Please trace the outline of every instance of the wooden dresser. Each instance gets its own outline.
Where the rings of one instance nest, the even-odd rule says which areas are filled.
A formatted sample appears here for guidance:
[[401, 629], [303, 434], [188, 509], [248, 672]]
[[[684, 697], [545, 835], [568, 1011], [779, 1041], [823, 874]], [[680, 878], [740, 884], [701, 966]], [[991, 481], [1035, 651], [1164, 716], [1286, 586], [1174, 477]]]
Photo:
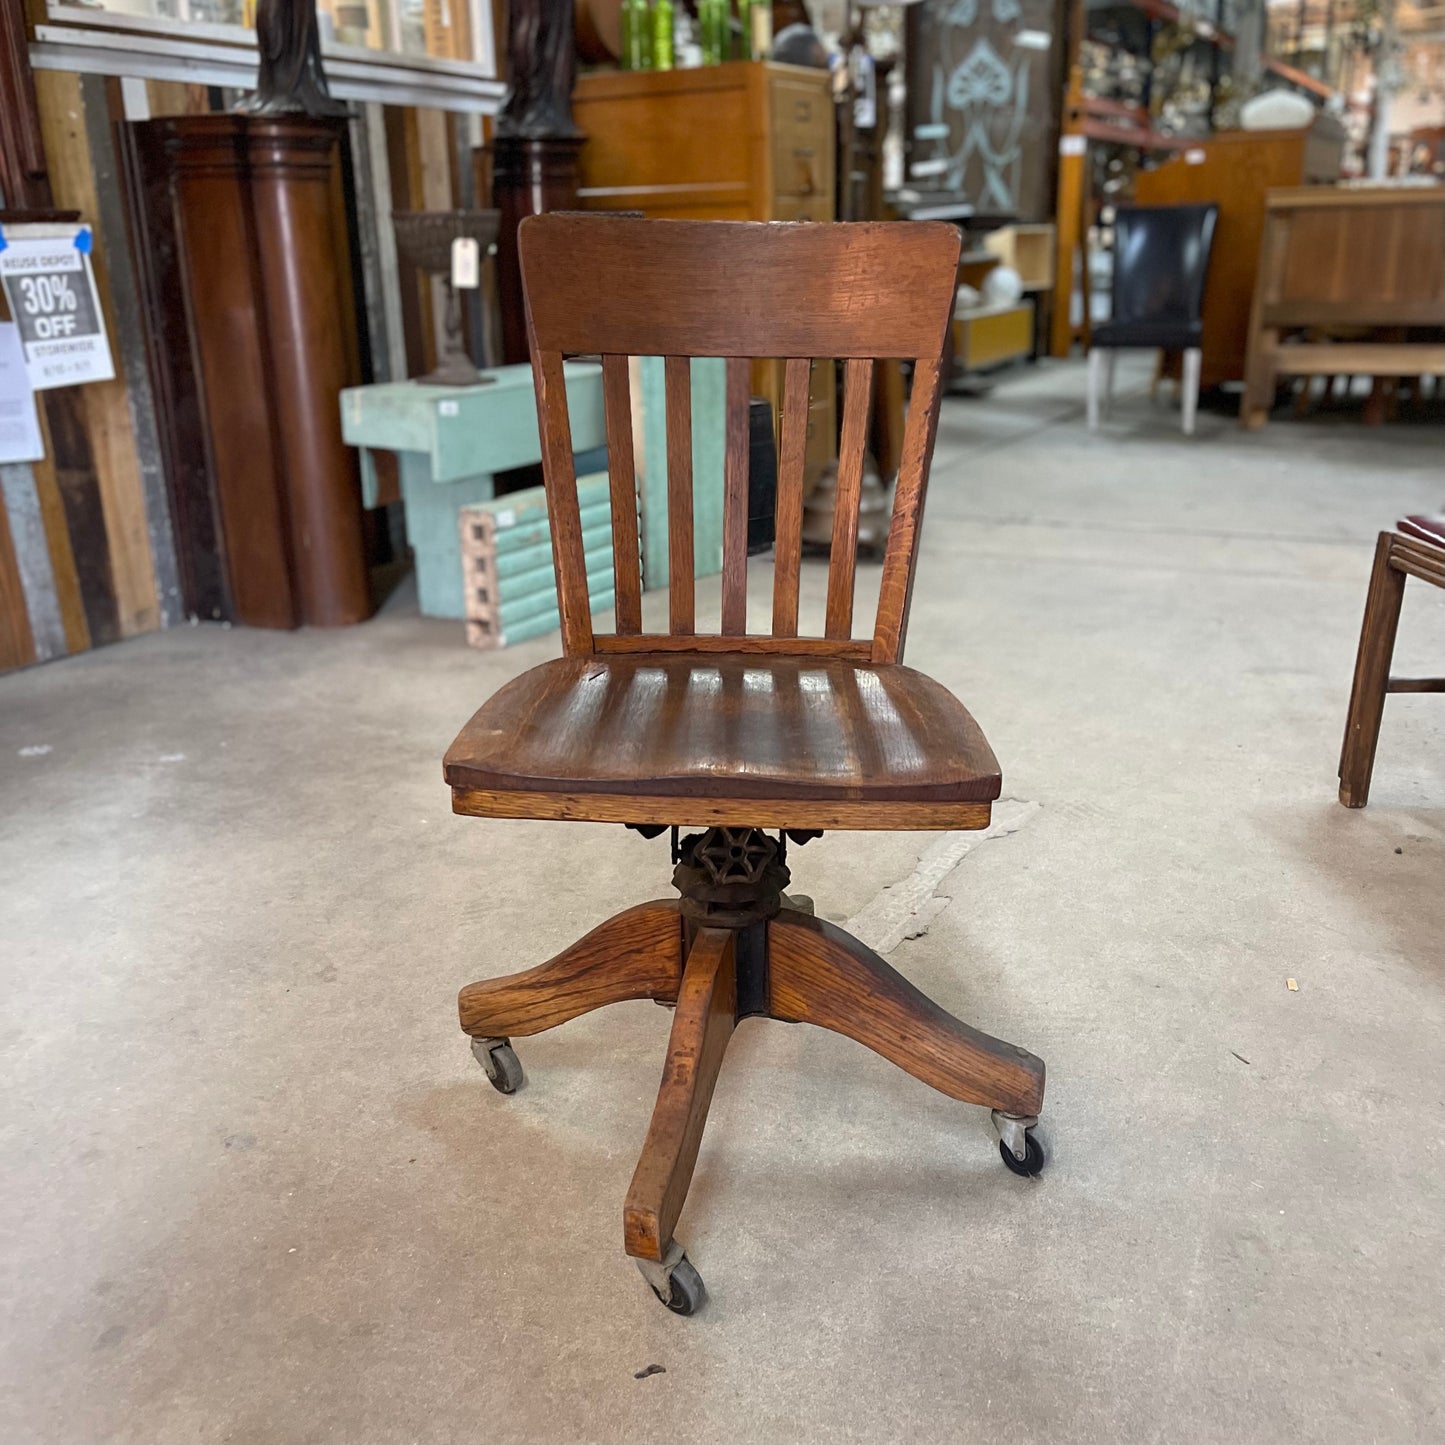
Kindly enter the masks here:
[[1343, 143], [1334, 134], [1332, 120], [1297, 130], [1221, 132], [1135, 178], [1134, 200], [1141, 205], [1216, 203], [1220, 208], [1204, 299], [1201, 386], [1205, 389], [1244, 379], [1251, 303], [1265, 221], [1266, 194], [1274, 188], [1333, 182], [1338, 176]]
[[[573, 98], [574, 120], [587, 137], [581, 152], [579, 202], [586, 209], [640, 211], [652, 217], [769, 221], [832, 221], [835, 217], [835, 121], [829, 79], [824, 71], [767, 62], [738, 61], [710, 67], [658, 72], [599, 71], [579, 76]], [[830, 359], [812, 367], [807, 470], [809, 485], [836, 454], [835, 369]], [[782, 363], [754, 362], [753, 390], [771, 402], [775, 418], [781, 414]]]

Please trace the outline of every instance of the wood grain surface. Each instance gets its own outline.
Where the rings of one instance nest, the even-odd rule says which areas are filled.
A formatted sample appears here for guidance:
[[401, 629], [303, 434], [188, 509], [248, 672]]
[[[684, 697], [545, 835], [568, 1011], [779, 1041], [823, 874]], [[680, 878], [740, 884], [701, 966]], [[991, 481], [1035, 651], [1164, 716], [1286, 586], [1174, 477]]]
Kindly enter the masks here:
[[657, 794], [472, 789], [452, 789], [452, 811], [458, 815], [496, 818], [701, 826], [717, 825], [833, 831], [974, 830], [987, 828], [991, 820], [991, 803], [814, 802], [792, 798], [728, 798]]
[[915, 367], [912, 398], [905, 425], [902, 456], [882, 574], [871, 658], [880, 663], [901, 662], [904, 649], [930, 465], [935, 440], [942, 389], [940, 383], [941, 367], [936, 360]]
[[811, 364], [807, 358], [790, 358], [786, 363], [775, 513], [773, 635], [779, 638], [795, 638], [798, 628], [804, 478], [806, 458]]
[[672, 635], [691, 635], [695, 629], [691, 399], [690, 362], [686, 355], [668, 355], [665, 360], [665, 391], [669, 567], [669, 630]]
[[559, 352], [542, 350], [533, 345], [531, 354], [537, 393], [546, 493], [564, 647], [570, 653], [585, 653], [591, 650], [593, 637], [582, 530], [571, 443], [563, 359]]
[[1392, 691], [1436, 691], [1435, 679], [1420, 680], [1424, 685], [1417, 688], [1396, 686], [1390, 672], [1407, 574], [1445, 588], [1445, 550], [1420, 539], [1388, 531], [1379, 534], [1366, 600], [1338, 770], [1340, 803], [1349, 808], [1362, 808], [1367, 804], [1386, 695]]
[[661, 1261], [672, 1235], [691, 1180], [716, 1080], [735, 1024], [736, 987], [733, 932], [701, 927], [695, 934], [682, 978], [659, 1092], [646, 1139], [624, 1204], [624, 1245], [629, 1256]]
[[445, 756], [445, 781], [458, 789], [674, 794], [704, 799], [795, 799], [808, 802], [991, 802], [1002, 787], [997, 760], [967, 710], [942, 686], [912, 669], [827, 659], [661, 653], [559, 658], [523, 673], [495, 694], [468, 723]]
[[750, 442], [749, 425], [750, 378], [748, 360], [730, 357], [726, 363], [723, 540], [721, 615], [721, 633], [728, 636], [743, 636], [747, 631], [747, 577]]
[[612, 634], [597, 634], [594, 638], [594, 650], [599, 654], [657, 653], [675, 652], [697, 654], [732, 653], [761, 658], [770, 656], [836, 658], [865, 662], [871, 659], [872, 641], [817, 638], [788, 638], [769, 635], [734, 636], [703, 634], [676, 637], [665, 634], [644, 634], [640, 636], [619, 636]]
[[825, 635], [830, 638], [851, 638], [861, 486], [866, 452], [868, 420], [872, 401], [872, 359], [849, 359], [845, 371], [844, 410], [835, 495], [825, 618]]
[[1042, 1060], [957, 1020], [922, 993], [869, 948], [832, 924], [787, 908], [768, 924], [770, 1016], [818, 1025], [856, 1040], [936, 1089], [961, 1101], [1024, 1115], [1036, 1115], [1042, 1106], [1045, 1070]]
[[675, 1000], [682, 973], [683, 926], [677, 899], [643, 903], [609, 919], [552, 959], [525, 972], [468, 985], [460, 991], [458, 1003], [462, 1032], [479, 1038], [533, 1035], [611, 1003], [634, 999]]
[[[846, 362], [845, 406], [825, 614], [826, 640], [852, 643], [858, 512], [877, 359], [913, 361], [916, 388], [902, 442], [894, 527], [869, 657], [884, 661], [900, 660], [939, 398], [939, 370], [953, 299], [960, 236], [952, 226], [908, 223], [808, 225], [648, 220], [617, 216], [555, 213], [528, 218], [519, 231], [531, 349], [537, 371], [548, 493], [559, 509], [556, 557], [565, 649], [572, 654], [603, 649], [585, 611], [585, 576], [561, 508], [576, 494], [563, 394], [547, 378], [560, 374], [564, 354], [603, 354], [609, 428], [627, 446], [625, 357], [665, 357], [669, 637], [692, 638], [696, 631], [690, 358], [697, 356], [727, 359], [721, 636], [746, 633], [747, 419], [750, 367], [782, 365], [784, 373], [775, 523], [774, 639], [783, 643], [797, 635], [803, 487], [808, 465], [814, 359]], [[642, 635], [628, 579], [619, 574], [618, 642], [634, 644]], [[625, 454], [613, 448], [614, 507], [632, 467]]]
[[603, 358], [604, 403], [608, 450], [614, 567], [616, 628], [619, 635], [641, 633], [641, 586], [636, 473], [628, 357], [609, 354]]
[[763, 357], [893, 357], [905, 359], [941, 355], [953, 302], [960, 232], [946, 223], [768, 224], [631, 219], [612, 215], [553, 214], [525, 219], [519, 230], [521, 265], [535, 344], [567, 353]]

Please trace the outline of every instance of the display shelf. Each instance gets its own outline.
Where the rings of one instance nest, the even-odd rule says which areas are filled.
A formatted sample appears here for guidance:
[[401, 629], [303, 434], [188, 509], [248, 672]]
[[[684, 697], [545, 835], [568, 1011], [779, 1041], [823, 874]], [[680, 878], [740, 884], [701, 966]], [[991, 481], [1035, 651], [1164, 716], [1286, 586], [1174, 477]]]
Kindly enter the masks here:
[[[1110, 9], [1133, 10], [1154, 21], [1171, 24], [1189, 24], [1193, 26], [1201, 43], [1213, 44], [1224, 50], [1233, 50], [1236, 38], [1226, 30], [1165, 0], [1120, 0]], [[1333, 87], [1300, 69], [1266, 54], [1262, 59], [1263, 68], [1294, 86], [1307, 91], [1321, 99], [1327, 99], [1335, 93]], [[1094, 35], [1087, 35], [1091, 43], [1106, 44], [1113, 43]]]

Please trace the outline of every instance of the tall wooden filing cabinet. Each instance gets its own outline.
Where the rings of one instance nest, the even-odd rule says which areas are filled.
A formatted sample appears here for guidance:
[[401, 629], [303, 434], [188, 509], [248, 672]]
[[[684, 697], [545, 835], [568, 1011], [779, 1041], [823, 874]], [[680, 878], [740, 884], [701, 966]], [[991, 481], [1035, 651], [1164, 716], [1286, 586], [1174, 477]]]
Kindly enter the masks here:
[[[587, 138], [581, 150], [579, 201], [587, 209], [641, 211], [653, 217], [769, 221], [832, 221], [835, 216], [835, 111], [827, 72], [775, 63], [738, 61], [705, 68], [656, 72], [596, 72], [579, 76], [573, 102], [575, 120]], [[836, 455], [835, 367], [828, 359], [813, 367], [806, 472], [809, 484]], [[752, 389], [772, 402], [775, 419], [781, 412], [783, 368], [778, 361], [755, 362]], [[739, 275], [735, 284], [744, 291], [749, 278]]]

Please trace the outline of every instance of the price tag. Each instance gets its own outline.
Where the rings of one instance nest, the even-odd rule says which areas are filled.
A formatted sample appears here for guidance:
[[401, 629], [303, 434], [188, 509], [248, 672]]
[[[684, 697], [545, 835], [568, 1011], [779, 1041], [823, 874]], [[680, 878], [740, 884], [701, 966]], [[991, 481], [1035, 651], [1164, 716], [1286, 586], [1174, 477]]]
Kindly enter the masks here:
[[459, 406], [457, 402], [452, 400], [443, 400], [438, 403], [438, 415], [442, 417], [455, 417], [459, 415]]
[[101, 307], [91, 267], [92, 233], [87, 225], [30, 223], [0, 228], [0, 277], [19, 336], [32, 386], [36, 390], [111, 379], [115, 374]]
[[1082, 135], [1071, 135], [1067, 134], [1060, 137], [1059, 144], [1059, 155], [1064, 156], [1081, 156], [1086, 153], [1087, 145], [1086, 137]]
[[474, 289], [479, 286], [480, 270], [480, 248], [476, 239], [467, 237], [457, 237], [452, 241], [451, 259], [452, 285], [459, 289]]
[[1184, 152], [1184, 162], [1189, 165], [1197, 165], [1204, 164], [1207, 158], [1206, 151], [1202, 148], [1190, 148]]

